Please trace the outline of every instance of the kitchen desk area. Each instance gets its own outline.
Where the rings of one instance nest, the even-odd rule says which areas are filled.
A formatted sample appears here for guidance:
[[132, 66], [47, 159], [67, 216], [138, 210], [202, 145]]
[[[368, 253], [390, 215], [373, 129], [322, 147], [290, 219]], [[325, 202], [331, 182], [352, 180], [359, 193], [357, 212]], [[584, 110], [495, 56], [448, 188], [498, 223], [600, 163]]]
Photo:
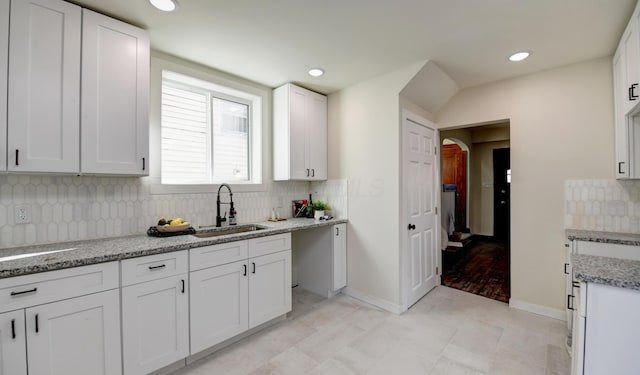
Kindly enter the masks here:
[[640, 359], [637, 355], [637, 339], [640, 335], [640, 326], [637, 322], [640, 310], [640, 235], [632, 234], [575, 230], [567, 230], [568, 246], [568, 261], [565, 271], [569, 274], [568, 283], [567, 308], [572, 312], [569, 317], [572, 363], [572, 374], [591, 375], [608, 373], [613, 374], [635, 374], [640, 366]]

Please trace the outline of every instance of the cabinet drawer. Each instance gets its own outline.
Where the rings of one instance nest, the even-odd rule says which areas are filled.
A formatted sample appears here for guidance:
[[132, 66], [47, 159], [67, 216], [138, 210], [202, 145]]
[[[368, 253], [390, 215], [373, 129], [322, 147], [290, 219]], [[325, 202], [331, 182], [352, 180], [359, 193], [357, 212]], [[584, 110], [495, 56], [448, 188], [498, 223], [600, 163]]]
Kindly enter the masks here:
[[124, 260], [121, 262], [122, 282], [122, 286], [125, 286], [158, 279], [172, 276], [188, 272], [188, 256], [187, 251], [174, 252], [154, 255]]
[[282, 234], [264, 237], [255, 238], [249, 240], [249, 257], [253, 257], [258, 256], [265, 255], [285, 250], [291, 249], [291, 236], [289, 232]]
[[100, 264], [66, 269], [4, 279], [0, 280], [0, 312], [9, 311], [50, 302], [117, 288], [119, 284], [119, 276], [118, 261]]
[[248, 241], [244, 240], [238, 241], [190, 249], [190, 271], [198, 270], [242, 260], [246, 260], [248, 257]]

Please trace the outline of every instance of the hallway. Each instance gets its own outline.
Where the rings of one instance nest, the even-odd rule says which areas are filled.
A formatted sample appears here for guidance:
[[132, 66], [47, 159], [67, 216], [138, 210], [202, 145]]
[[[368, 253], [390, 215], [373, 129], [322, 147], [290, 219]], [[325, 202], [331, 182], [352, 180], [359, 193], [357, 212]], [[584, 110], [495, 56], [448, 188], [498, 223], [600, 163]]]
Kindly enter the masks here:
[[509, 270], [510, 264], [508, 244], [495, 241], [490, 237], [474, 236], [472, 242], [464, 249], [459, 250], [457, 254], [450, 254], [445, 251], [443, 255], [443, 266], [442, 285], [457, 289], [503, 302], [508, 303], [510, 295], [510, 283]]

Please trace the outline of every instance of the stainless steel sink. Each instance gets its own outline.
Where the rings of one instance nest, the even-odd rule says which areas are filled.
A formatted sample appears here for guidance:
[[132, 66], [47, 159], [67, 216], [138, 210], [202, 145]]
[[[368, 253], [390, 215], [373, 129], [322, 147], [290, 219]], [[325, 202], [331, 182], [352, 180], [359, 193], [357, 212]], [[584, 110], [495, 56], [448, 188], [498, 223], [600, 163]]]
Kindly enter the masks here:
[[250, 232], [266, 229], [266, 227], [255, 225], [241, 225], [241, 226], [217, 228], [200, 232], [193, 234], [193, 236], [200, 238], [206, 238], [215, 237], [232, 234], [237, 234], [241, 233]]

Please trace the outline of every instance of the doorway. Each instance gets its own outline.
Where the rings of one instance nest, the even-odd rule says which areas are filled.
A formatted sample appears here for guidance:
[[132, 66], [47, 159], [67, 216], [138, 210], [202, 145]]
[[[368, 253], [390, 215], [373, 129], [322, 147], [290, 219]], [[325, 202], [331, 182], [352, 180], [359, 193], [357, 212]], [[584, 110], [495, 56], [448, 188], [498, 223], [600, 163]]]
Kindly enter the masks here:
[[[447, 185], [445, 181], [461, 182], [453, 176], [459, 173], [460, 156], [452, 156], [462, 152], [456, 146], [467, 145], [466, 205], [460, 202], [459, 195], [462, 190], [456, 186], [455, 209], [455, 231], [452, 236], [449, 232], [447, 247], [444, 243], [442, 249], [443, 270], [441, 284], [508, 303], [510, 296], [510, 133], [508, 121], [500, 123], [469, 127], [452, 130], [441, 130], [442, 158], [442, 202], [443, 212], [448, 203], [444, 199], [452, 196], [446, 190], [453, 190], [452, 185]], [[469, 241], [459, 241], [460, 236], [466, 234], [461, 232], [469, 232]], [[447, 145], [455, 142], [454, 146]], [[446, 147], [452, 151], [445, 151]]]

